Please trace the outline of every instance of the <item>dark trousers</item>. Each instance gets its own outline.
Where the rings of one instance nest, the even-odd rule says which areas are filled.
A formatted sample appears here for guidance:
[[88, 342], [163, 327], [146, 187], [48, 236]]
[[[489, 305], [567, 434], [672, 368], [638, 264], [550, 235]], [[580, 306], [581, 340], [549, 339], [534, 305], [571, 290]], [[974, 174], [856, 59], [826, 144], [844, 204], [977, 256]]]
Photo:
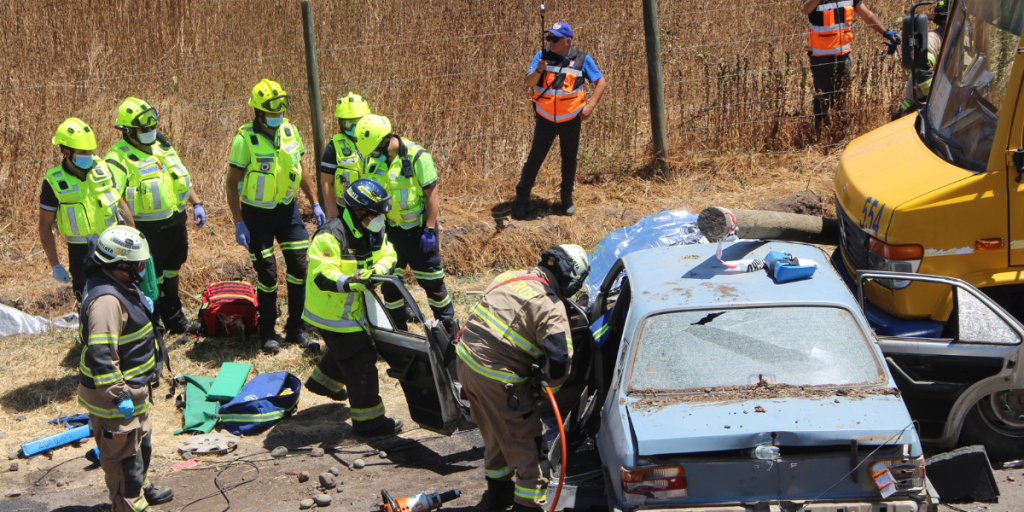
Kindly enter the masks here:
[[376, 364], [377, 354], [371, 337], [364, 331], [342, 333], [319, 329], [327, 347], [327, 352], [323, 357], [306, 384], [307, 390], [337, 400], [339, 390], [347, 386], [351, 417], [354, 430], [371, 430], [381, 425], [385, 420], [385, 409], [379, 393], [379, 382]]
[[68, 243], [68, 249], [69, 261], [68, 270], [72, 278], [72, 287], [77, 303], [81, 302], [84, 289], [88, 276], [85, 275], [85, 266], [87, 260], [90, 256], [87, 243]]
[[561, 185], [560, 190], [563, 207], [567, 207], [571, 201], [577, 167], [577, 159], [581, 130], [581, 116], [577, 116], [571, 120], [560, 123], [556, 123], [543, 118], [535, 114], [535, 127], [531, 149], [527, 159], [522, 169], [520, 180], [516, 188], [517, 192], [517, 200], [524, 202], [528, 200], [539, 170], [545, 159], [555, 138], [559, 139], [562, 160], [561, 171]]
[[258, 323], [260, 337], [266, 339], [274, 334], [277, 315], [277, 292], [278, 282], [276, 258], [273, 251], [275, 237], [282, 251], [287, 268], [288, 318], [285, 327], [289, 334], [304, 332], [303, 312], [305, 295], [305, 280], [307, 272], [309, 243], [307, 230], [300, 217], [296, 199], [289, 204], [279, 205], [271, 209], [263, 209], [243, 204], [241, 209], [242, 217], [251, 236], [249, 247], [250, 257], [257, 275]]
[[158, 312], [164, 324], [169, 330], [179, 332], [184, 330], [190, 325], [182, 310], [182, 304], [179, 294], [179, 272], [188, 255], [187, 214], [183, 211], [173, 215], [167, 219], [155, 221], [137, 221], [136, 227], [147, 239], [153, 259], [160, 295], [155, 308]]
[[852, 67], [852, 60], [851, 53], [839, 56], [809, 56], [813, 83], [816, 93], [813, 99], [813, 105], [816, 127], [821, 128], [823, 124], [830, 124], [833, 114], [844, 109], [844, 101], [850, 81], [850, 71]]
[[[434, 251], [425, 254], [420, 248], [420, 241], [423, 231], [422, 227], [405, 229], [395, 226], [388, 226], [386, 233], [398, 256], [394, 275], [403, 276], [406, 266], [411, 267], [414, 277], [426, 293], [434, 318], [442, 322], [446, 330], [450, 331], [454, 321], [454, 307], [444, 282], [444, 275], [440, 253], [440, 239]], [[408, 331], [404, 299], [395, 287], [386, 285], [381, 288], [385, 302], [397, 330]]]

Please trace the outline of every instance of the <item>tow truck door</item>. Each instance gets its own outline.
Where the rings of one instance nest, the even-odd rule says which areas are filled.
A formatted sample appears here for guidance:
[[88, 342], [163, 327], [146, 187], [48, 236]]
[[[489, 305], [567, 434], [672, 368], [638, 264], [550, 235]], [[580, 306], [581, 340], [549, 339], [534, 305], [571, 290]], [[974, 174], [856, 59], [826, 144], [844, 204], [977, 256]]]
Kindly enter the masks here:
[[445, 367], [445, 355], [450, 343], [442, 327], [429, 328], [416, 302], [400, 280], [394, 276], [373, 276], [373, 280], [379, 284], [390, 283], [397, 287], [425, 332], [421, 334], [396, 330], [381, 299], [376, 292], [364, 292], [370, 333], [374, 340], [377, 352], [389, 365], [387, 374], [398, 381], [403, 390], [412, 419], [425, 429], [449, 436], [459, 428], [464, 429], [472, 425], [467, 408], [463, 408], [459, 401], [453, 379]]
[[[1001, 123], [999, 128], [1005, 130], [1004, 126], [1008, 126], [1009, 132], [1007, 139], [1001, 139], [997, 129], [996, 143], [1007, 140], [1006, 148], [993, 144], [993, 156], [989, 164], [989, 169], [1006, 167], [1009, 216], [1009, 234], [1008, 245], [1010, 266], [1024, 266], [1024, 168], [1014, 163], [1014, 154], [1018, 151], [1024, 152], [1024, 98], [1024, 88], [1021, 83], [1024, 79], [1024, 56], [1019, 48], [1024, 47], [1023, 37], [1014, 56], [1014, 63], [1002, 110], [1005, 113], [1012, 113], [1012, 122], [1007, 124]], [[1018, 158], [1019, 163], [1024, 164], [1024, 159]]]
[[[1018, 365], [1024, 332], [1024, 326], [978, 289], [964, 281], [955, 278], [920, 274], [861, 271], [857, 275], [857, 293], [862, 309], [865, 303], [864, 286], [868, 280], [893, 279], [932, 283], [948, 286], [953, 302], [953, 310], [939, 338], [912, 338], [878, 337], [878, 343], [911, 415], [918, 422], [922, 440], [927, 443], [950, 447], [957, 443], [965, 416], [980, 400], [1002, 391], [1024, 388], [1024, 375]], [[1009, 404], [1014, 409], [1006, 411], [1024, 415], [1024, 404]]]

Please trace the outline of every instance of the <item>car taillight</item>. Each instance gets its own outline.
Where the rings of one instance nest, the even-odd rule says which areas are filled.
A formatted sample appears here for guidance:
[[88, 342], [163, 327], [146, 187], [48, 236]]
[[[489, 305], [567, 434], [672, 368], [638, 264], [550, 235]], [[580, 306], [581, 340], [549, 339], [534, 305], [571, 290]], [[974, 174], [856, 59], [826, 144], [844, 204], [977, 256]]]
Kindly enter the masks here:
[[923, 456], [913, 457], [908, 456], [899, 458], [875, 458], [868, 466], [869, 477], [871, 476], [872, 468], [881, 463], [888, 469], [895, 481], [896, 492], [916, 492], [925, 486], [925, 460]]
[[643, 496], [658, 499], [686, 498], [688, 494], [687, 489], [687, 482], [683, 468], [679, 466], [656, 466], [651, 467], [627, 468], [623, 466], [620, 470], [622, 490], [627, 497], [627, 501], [632, 502], [629, 495], [633, 495], [643, 500]]
[[[880, 271], [915, 273], [919, 271], [924, 251], [922, 245], [891, 245], [874, 238], [869, 238], [868, 269]], [[878, 279], [879, 284], [891, 289], [904, 289], [912, 282], [907, 280]]]

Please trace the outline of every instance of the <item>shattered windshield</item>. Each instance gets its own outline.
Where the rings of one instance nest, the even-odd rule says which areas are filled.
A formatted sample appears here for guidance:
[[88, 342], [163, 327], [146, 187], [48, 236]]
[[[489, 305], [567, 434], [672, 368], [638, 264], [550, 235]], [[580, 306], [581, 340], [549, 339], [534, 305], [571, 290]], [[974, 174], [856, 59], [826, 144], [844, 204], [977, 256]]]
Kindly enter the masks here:
[[929, 101], [923, 115], [922, 132], [930, 148], [941, 157], [960, 167], [976, 171], [984, 171], [987, 167], [1000, 112], [1010, 77], [1017, 46], [1024, 22], [1024, 2], [1017, 0], [968, 0], [958, 2], [950, 16], [941, 59], [932, 86]]
[[830, 307], [774, 307], [673, 312], [652, 316], [646, 320], [641, 330], [629, 389], [659, 391], [701, 389], [728, 386], [754, 386], [760, 383], [805, 386], [850, 385], [874, 383], [882, 374], [871, 346], [872, 341], [861, 331], [852, 315], [846, 310]]

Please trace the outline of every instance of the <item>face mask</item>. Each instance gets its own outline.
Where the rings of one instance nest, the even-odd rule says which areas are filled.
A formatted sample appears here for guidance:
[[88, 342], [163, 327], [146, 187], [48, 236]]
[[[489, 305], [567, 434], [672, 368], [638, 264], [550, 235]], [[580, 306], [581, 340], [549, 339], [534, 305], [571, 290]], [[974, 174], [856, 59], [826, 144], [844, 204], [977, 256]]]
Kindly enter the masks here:
[[355, 128], [358, 121], [344, 121], [343, 124], [343, 133], [351, 137], [355, 137]]
[[372, 153], [370, 158], [375, 161], [376, 161], [380, 163], [384, 163], [386, 162], [386, 158], [384, 154], [382, 153], [376, 153], [376, 156]]
[[384, 229], [385, 225], [385, 218], [383, 215], [379, 215], [371, 220], [367, 226], [367, 229], [372, 232], [378, 233]]
[[142, 144], [147, 145], [152, 145], [156, 141], [156, 137], [157, 133], [155, 129], [145, 133], [138, 133], [138, 139]]
[[95, 165], [95, 161], [91, 155], [75, 155], [73, 162], [76, 167], [83, 170], [89, 170]]
[[267, 126], [271, 128], [276, 128], [280, 126], [283, 122], [283, 116], [275, 117], [269, 117], [269, 116], [265, 118]]

